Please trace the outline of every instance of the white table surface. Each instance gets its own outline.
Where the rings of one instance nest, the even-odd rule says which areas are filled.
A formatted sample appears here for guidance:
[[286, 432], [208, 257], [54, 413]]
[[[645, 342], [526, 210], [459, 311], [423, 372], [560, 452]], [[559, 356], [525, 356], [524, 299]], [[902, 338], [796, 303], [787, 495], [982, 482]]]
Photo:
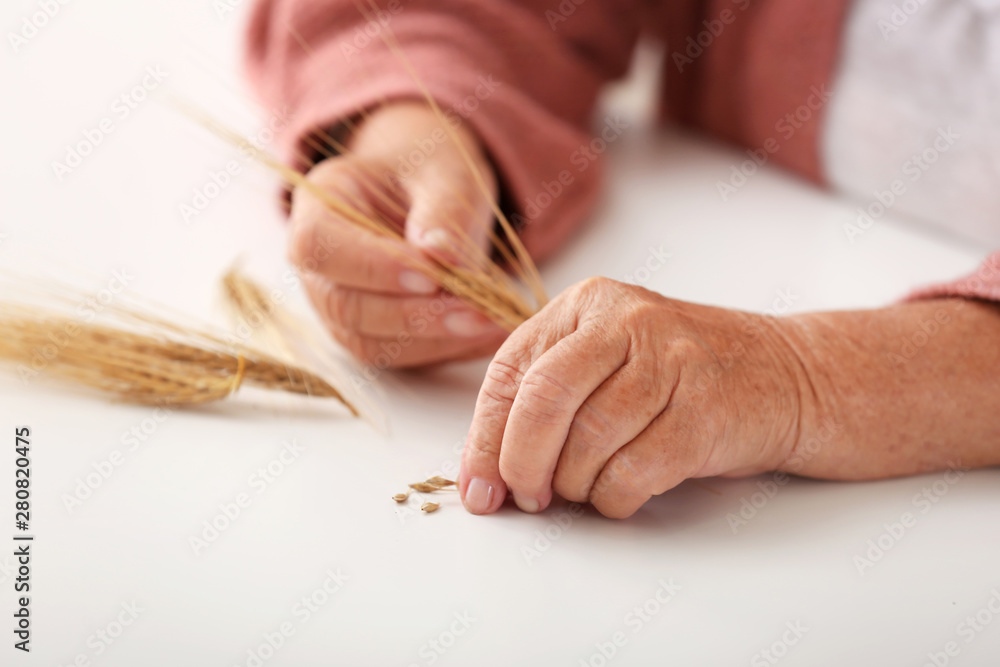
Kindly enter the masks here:
[[[172, 414], [151, 430], [153, 412], [3, 378], [0, 382], [0, 515], [5, 518], [0, 551], [1, 665], [191, 665], [770, 665], [761, 651], [773, 645], [782, 665], [922, 665], [954, 640], [952, 665], [1000, 665], [1000, 616], [986, 605], [1000, 609], [1000, 469], [969, 472], [951, 486], [941, 474], [855, 485], [796, 479], [781, 488], [735, 533], [727, 519], [770, 478], [706, 481], [710, 490], [688, 483], [654, 500], [629, 521], [609, 521], [589, 509], [569, 522], [566, 504], [532, 517], [508, 509], [486, 519], [466, 515], [452, 495], [434, 516], [403, 510], [388, 498], [407, 484], [439, 471], [453, 474], [485, 361], [382, 379], [377, 403], [391, 417], [386, 435], [332, 406], [248, 393], [222, 406]], [[163, 104], [166, 91], [187, 96], [249, 132], [260, 122], [238, 77], [238, 40], [248, 1], [221, 19], [210, 2], [94, 0], [68, 3], [16, 54], [5, 38], [0, 75], [0, 266], [46, 273], [73, 264], [99, 289], [119, 270], [133, 276], [129, 289], [221, 325], [217, 278], [239, 256], [257, 277], [304, 307], [302, 294], [284, 284], [284, 235], [272, 176], [249, 166], [190, 226], [177, 209], [235, 154]], [[621, 279], [644, 263], [652, 245], [673, 256], [645, 285], [674, 297], [754, 310], [768, 309], [781, 291], [792, 291], [797, 310], [879, 306], [914, 286], [966, 272], [989, 250], [936, 236], [888, 215], [852, 246], [841, 229], [855, 207], [767, 168], [724, 204], [714, 188], [740, 154], [693, 137], [636, 128], [610, 150], [606, 198], [593, 220], [543, 272], [552, 293], [594, 273]], [[27, 656], [12, 648], [14, 425], [30, 425], [33, 436], [33, 652]], [[58, 181], [51, 164], [105, 116], [115, 117], [114, 130], [72, 175]], [[169, 75], [158, 91], [122, 120], [112, 113], [112, 102], [158, 64]], [[188, 540], [242, 492], [251, 504], [197, 556]], [[878, 561], [860, 573], [855, 560], [907, 511], [917, 519]], [[72, 512], [64, 498], [117, 450], [123, 462]], [[288, 440], [303, 450], [264, 488], [252, 476], [279, 455]], [[36, 1], [7, 0], [0, 14], [5, 35], [38, 9]], [[249, 654], [282, 628], [294, 632], [260, 664]], [[132, 451], [122, 436], [145, 425], [151, 434]], [[142, 609], [127, 628], [115, 625], [124, 604]], [[680, 587], [667, 603], [655, 600], [663, 582]], [[977, 614], [990, 621], [977, 632], [959, 624]], [[322, 592], [331, 570], [343, 580], [334, 593]], [[617, 638], [622, 645], [605, 661], [599, 646]], [[913, 503], [925, 488], [938, 502]], [[123, 630], [109, 646], [97, 637]], [[306, 615], [301, 599], [321, 601]]]

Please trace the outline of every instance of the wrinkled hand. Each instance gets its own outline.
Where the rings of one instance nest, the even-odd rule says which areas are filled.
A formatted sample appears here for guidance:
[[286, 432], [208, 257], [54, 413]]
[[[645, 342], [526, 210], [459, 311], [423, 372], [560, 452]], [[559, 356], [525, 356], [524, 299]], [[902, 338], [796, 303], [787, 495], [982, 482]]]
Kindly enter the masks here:
[[748, 475], [776, 468], [791, 452], [798, 435], [804, 380], [802, 367], [780, 330], [782, 320], [672, 300], [644, 289], [596, 277], [567, 290], [511, 335], [490, 364], [478, 400], [462, 460], [460, 491], [468, 511], [478, 514], [496, 512], [509, 492], [525, 512], [537, 512], [549, 505], [554, 492], [571, 501], [589, 501], [605, 516], [619, 518], [631, 516], [652, 496], [663, 493], [688, 478], [722, 475]]
[[[373, 112], [349, 141], [350, 154], [321, 161], [309, 173], [307, 179], [349, 201], [378, 210], [404, 231], [405, 239], [389, 249], [368, 232], [329, 212], [317, 199], [300, 187], [293, 194], [289, 259], [301, 272], [310, 300], [333, 336], [361, 360], [381, 368], [417, 366], [452, 359], [480, 356], [494, 352], [507, 333], [405, 264], [397, 252], [418, 259], [432, 257], [453, 259], [455, 222], [485, 252], [493, 217], [488, 201], [436, 115], [421, 103], [397, 103]], [[464, 128], [457, 131], [496, 194], [495, 176], [475, 137]], [[387, 178], [402, 175], [398, 207], [389, 206], [376, 190], [386, 187]]]

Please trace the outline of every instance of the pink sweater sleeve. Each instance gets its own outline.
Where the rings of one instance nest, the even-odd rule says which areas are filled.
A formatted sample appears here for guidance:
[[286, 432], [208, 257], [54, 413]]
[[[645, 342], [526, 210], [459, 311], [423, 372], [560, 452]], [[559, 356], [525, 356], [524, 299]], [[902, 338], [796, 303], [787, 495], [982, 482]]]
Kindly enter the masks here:
[[978, 269], [969, 275], [953, 282], [930, 286], [917, 290], [909, 295], [906, 300], [910, 301], [924, 299], [952, 297], [960, 297], [980, 299], [1000, 302], [1000, 250], [989, 255]]
[[[589, 0], [583, 4], [563, 3], [564, 9], [549, 0], [391, 0], [379, 3], [386, 21], [420, 76], [442, 108], [470, 125], [483, 141], [500, 176], [505, 207], [523, 227], [521, 235], [530, 252], [539, 260], [554, 250], [593, 207], [601, 169], [590, 146], [593, 105], [602, 83], [625, 73], [640, 27], [640, 0]], [[269, 107], [286, 109], [292, 119], [283, 138], [289, 160], [303, 145], [303, 138], [317, 128], [329, 128], [387, 100], [421, 98], [419, 86], [378, 35], [379, 21], [365, 19], [354, 0], [258, 0], [249, 26], [247, 65], [251, 81]]]

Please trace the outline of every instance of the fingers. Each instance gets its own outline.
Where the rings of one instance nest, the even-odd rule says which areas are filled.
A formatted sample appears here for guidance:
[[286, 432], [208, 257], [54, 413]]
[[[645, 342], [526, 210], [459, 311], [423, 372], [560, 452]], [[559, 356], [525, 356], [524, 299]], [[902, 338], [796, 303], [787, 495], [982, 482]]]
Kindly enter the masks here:
[[626, 518], [632, 515], [653, 496], [662, 494], [700, 471], [704, 458], [703, 436], [691, 418], [698, 418], [688, 409], [671, 403], [642, 433], [612, 455], [601, 471], [590, 492], [590, 503], [607, 518]]
[[385, 339], [360, 337], [356, 333], [335, 326], [330, 331], [335, 339], [357, 359], [376, 370], [420, 368], [449, 361], [461, 361], [465, 359], [478, 359], [492, 355], [503, 342], [503, 338], [480, 338], [457, 342], [441, 338], [420, 339], [400, 338]]
[[536, 512], [548, 506], [552, 496], [552, 477], [571, 426], [578, 411], [594, 390], [625, 363], [628, 349], [619, 339], [600, 334], [594, 329], [575, 331], [544, 353], [524, 374], [516, 390], [503, 433], [498, 465], [499, 472], [519, 508], [527, 512]]
[[473, 514], [487, 514], [497, 511], [506, 497], [507, 487], [499, 472], [499, 458], [503, 434], [510, 408], [516, 395], [516, 389], [522, 377], [521, 362], [517, 360], [512, 362], [499, 357], [507, 346], [506, 343], [488, 367], [478, 398], [472, 422], [463, 452], [460, 469], [459, 491], [466, 509]]
[[576, 329], [576, 320], [560, 311], [558, 298], [513, 332], [497, 353], [488, 368], [477, 399], [477, 403], [462, 457], [459, 490], [466, 509], [473, 514], [488, 514], [498, 510], [506, 497], [507, 487], [500, 473], [499, 464], [500, 450], [508, 416], [523, 375], [536, 359], [563, 337]]
[[[475, 136], [462, 127], [450, 133], [437, 127], [430, 133], [443, 140], [425, 164], [402, 184], [410, 199], [405, 231], [406, 239], [432, 257], [448, 264], [472, 268], [484, 263], [490, 251], [489, 233], [494, 223], [491, 203], [497, 196], [496, 176]], [[481, 179], [476, 179], [473, 168]], [[466, 157], [472, 161], [471, 169]]]
[[[595, 285], [593, 281], [586, 281], [564, 292], [512, 333], [497, 353], [487, 370], [478, 398], [472, 422], [463, 452], [460, 477], [460, 493], [467, 510], [474, 514], [487, 514], [498, 510], [507, 494], [508, 486], [501, 471], [500, 458], [509, 416], [523, 378], [532, 366], [552, 347], [581, 328], [587, 329], [594, 316], [588, 304], [590, 299], [580, 297]], [[515, 456], [512, 463], [507, 463], [506, 472], [519, 484], [526, 481], [531, 492], [520, 499], [527, 509], [538, 511], [530, 502], [548, 502], [547, 497], [533, 498], [530, 493], [541, 495], [536, 478], [530, 475], [520, 478], [515, 470], [519, 459]], [[567, 392], [561, 417], [568, 429], [573, 403], [580, 404], [590, 392], [580, 390], [580, 396]], [[532, 382], [547, 391], [561, 391], [548, 381], [539, 379]], [[534, 441], [515, 432], [524, 447], [531, 447]], [[576, 357], [576, 365], [582, 368], [589, 366], [592, 360]], [[550, 453], [545, 472], [540, 476], [551, 475], [550, 469], [555, 457]], [[558, 438], [559, 426], [551, 426], [550, 439]], [[590, 390], [601, 382], [587, 376]], [[560, 368], [570, 365], [560, 360]], [[567, 372], [577, 372], [575, 367]]]
[[465, 339], [506, 336], [503, 329], [446, 291], [433, 296], [392, 295], [355, 289], [334, 284], [315, 274], [307, 274], [302, 278], [314, 306], [326, 323], [334, 323], [363, 337], [393, 339], [403, 335], [415, 338], [454, 338]]
[[565, 499], [576, 502], [585, 502], [589, 500], [592, 488], [605, 465], [616, 452], [643, 432], [668, 405], [679, 378], [677, 368], [660, 368], [664, 365], [639, 357], [632, 359], [596, 389], [576, 413], [559, 457], [552, 483], [553, 490]]
[[[470, 311], [453, 296], [444, 293], [435, 298], [415, 297], [394, 297], [341, 288], [314, 274], [305, 274], [302, 279], [308, 295], [323, 322], [336, 340], [362, 362], [382, 368], [402, 368], [435, 363], [450, 359], [474, 358], [494, 352], [506, 337], [506, 332], [476, 313]], [[359, 315], [347, 314], [337, 302], [342, 299], [352, 302], [349, 308], [359, 308]], [[363, 321], [364, 331], [357, 325]], [[399, 315], [405, 311], [405, 319]], [[371, 312], [381, 308], [381, 312]]]
[[[492, 227], [490, 200], [496, 193], [495, 177], [476, 136], [468, 128], [447, 132], [434, 112], [422, 104], [394, 103], [371, 113], [348, 140], [350, 154], [323, 161], [308, 172], [308, 182], [293, 193], [290, 259], [302, 271], [309, 295], [331, 332], [362, 360], [385, 359], [384, 347], [403, 352], [391, 356], [391, 366], [415, 365], [495, 350], [504, 335], [503, 331], [469, 307], [445, 302], [446, 293], [435, 281], [436, 260], [469, 268], [485, 262], [490, 251], [489, 234]], [[413, 137], [426, 137], [433, 149], [404, 177], [398, 167], [413, 150]], [[476, 164], [486, 188], [470, 172], [465, 156]], [[461, 135], [466, 152], [459, 151], [452, 135]]]
[[[579, 334], [586, 344], [578, 345], [574, 335], [581, 320], [573, 300], [560, 297], [515, 331], [499, 350], [487, 371], [479, 396], [463, 455], [460, 490], [467, 509], [476, 515], [498, 510], [508, 490], [508, 481], [513, 480], [520, 495], [514, 498], [528, 511], [537, 511], [550, 499], [539, 480], [550, 476], [562, 441], [576, 408], [604, 378], [598, 376], [612, 372], [625, 352], [614, 353], [609, 343], [602, 343], [596, 333]], [[505, 467], [501, 470], [501, 451], [511, 412], [526, 374], [530, 376], [522, 402], [527, 402], [526, 421], [514, 420], [514, 438], [518, 439], [514, 457], [505, 459]], [[547, 444], [547, 456], [540, 473], [517, 452], [523, 448], [532, 448], [536, 443], [531, 422], [547, 421]], [[551, 358], [539, 367], [541, 374], [531, 368], [554, 347], [560, 347]], [[588, 347], [601, 350], [599, 365], [583, 352]], [[546, 411], [552, 412], [549, 418], [543, 416]]]
[[503, 343], [503, 336], [477, 338], [458, 341], [451, 339], [417, 339], [404, 335], [388, 339], [359, 336], [356, 332], [333, 324], [330, 328], [330, 332], [336, 340], [356, 358], [365, 364], [380, 370], [413, 368], [427, 366], [447, 361], [480, 358], [491, 354]]
[[608, 517], [629, 517], [652, 496], [663, 492], [700, 471], [713, 436], [692, 401], [675, 405], [687, 346], [666, 341], [651, 346], [638, 329], [624, 330], [621, 317], [612, 311], [620, 304], [616, 293], [606, 294], [598, 281], [563, 294], [511, 335], [490, 365], [480, 393], [463, 457], [460, 488], [467, 508], [474, 513], [496, 512], [508, 492], [523, 511], [535, 512], [547, 506], [555, 489], [570, 500], [591, 502]]
[[[318, 273], [330, 281], [342, 285], [370, 291], [394, 294], [435, 294], [439, 286], [413, 268], [413, 262], [425, 263], [426, 259], [419, 250], [401, 241], [380, 237], [331, 212], [321, 200], [301, 186], [294, 191], [291, 216], [290, 261], [305, 273]], [[321, 163], [310, 172], [309, 179], [319, 187], [330, 190], [356, 208], [359, 202], [370, 201], [371, 192], [357, 182], [357, 167], [342, 158]]]
[[405, 236], [408, 241], [430, 256], [445, 263], [470, 268], [482, 265], [488, 255], [490, 246], [489, 233], [493, 223], [492, 211], [486, 194], [480, 191], [464, 163], [452, 161], [429, 165], [404, 184], [411, 201], [405, 228]]

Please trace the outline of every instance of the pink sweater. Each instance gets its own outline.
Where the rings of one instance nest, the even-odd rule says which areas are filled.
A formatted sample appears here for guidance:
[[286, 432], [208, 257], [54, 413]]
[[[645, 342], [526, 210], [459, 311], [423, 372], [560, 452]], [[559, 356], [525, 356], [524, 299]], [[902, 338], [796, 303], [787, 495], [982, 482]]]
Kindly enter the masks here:
[[[832, 84], [849, 1], [845, 0], [489, 0], [380, 0], [381, 14], [371, 21], [362, 15], [355, 0], [258, 0], [249, 28], [247, 61], [251, 80], [269, 106], [287, 109], [293, 118], [283, 139], [289, 156], [304, 149], [303, 138], [317, 127], [327, 128], [385, 101], [421, 98], [417, 85], [378, 35], [380, 21], [387, 22], [437, 101], [480, 136], [500, 174], [507, 207], [522, 227], [521, 236], [532, 255], [541, 260], [557, 249], [593, 206], [599, 189], [601, 161], [589, 159], [593, 112], [600, 86], [624, 74], [641, 29], [668, 40], [668, 61], [664, 67], [662, 119], [691, 126], [738, 145], [760, 150], [775, 134], [776, 120], [804, 104], [816, 107], [806, 120], [793, 120], [796, 128], [770, 160], [821, 184], [825, 183], [819, 147], [825, 108], [821, 99]], [[1000, 255], [997, 251], [968, 279], [917, 291], [911, 298], [962, 296], [1000, 301]], [[553, 199], [538, 196], [567, 169], [574, 175], [568, 191]]]

